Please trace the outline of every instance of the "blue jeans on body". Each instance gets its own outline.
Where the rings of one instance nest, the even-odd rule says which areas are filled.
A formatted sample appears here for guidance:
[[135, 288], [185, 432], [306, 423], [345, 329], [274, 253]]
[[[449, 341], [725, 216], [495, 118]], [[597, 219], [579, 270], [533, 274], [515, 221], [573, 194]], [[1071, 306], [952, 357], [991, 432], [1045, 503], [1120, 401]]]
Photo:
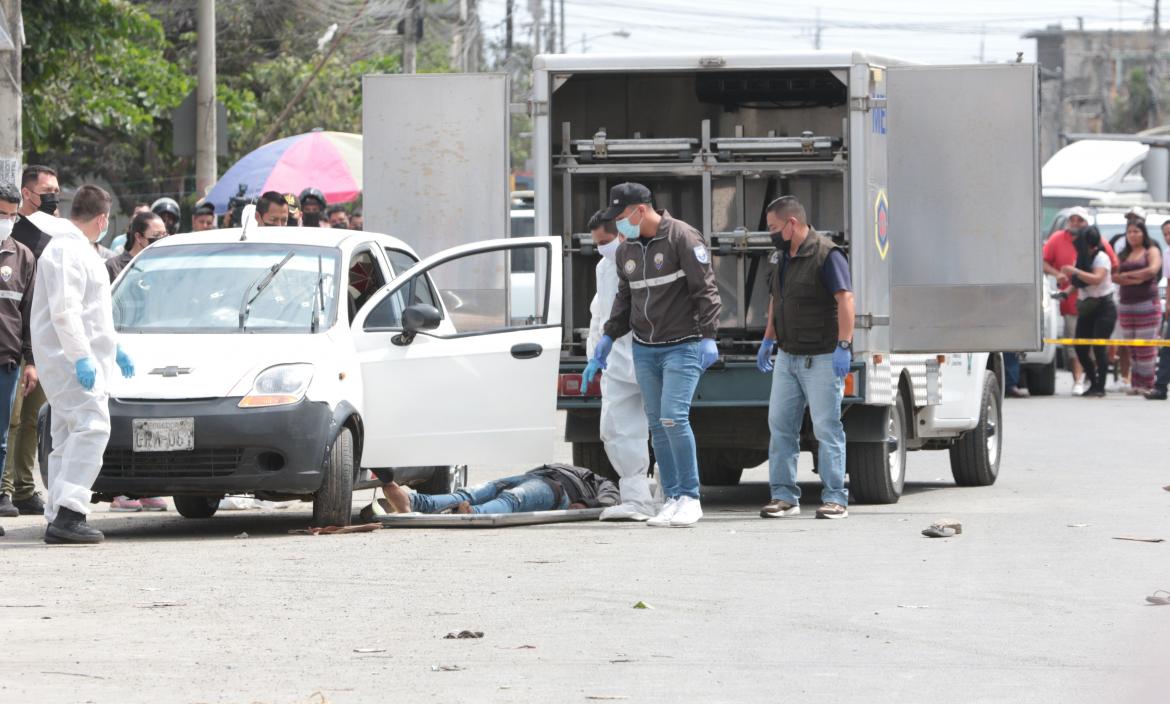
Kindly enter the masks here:
[[1020, 362], [1018, 354], [1014, 352], [1004, 352], [1003, 355], [1005, 375], [1005, 388], [1012, 388], [1019, 387], [1020, 383]]
[[648, 346], [634, 342], [633, 357], [637, 382], [640, 387], [664, 495], [667, 499], [684, 497], [699, 498], [699, 479], [695, 439], [689, 420], [690, 406], [702, 372], [698, 341], [667, 346]]
[[525, 474], [492, 481], [466, 489], [460, 489], [453, 493], [431, 495], [416, 493], [410, 495], [412, 511], [430, 514], [439, 513], [452, 508], [465, 501], [471, 504], [473, 513], [495, 514], [564, 509], [568, 508], [569, 503], [567, 495], [562, 492], [558, 502], [557, 493], [547, 481], [539, 477]]
[[11, 418], [11, 412], [15, 398], [15, 394], [20, 376], [21, 366], [15, 362], [10, 364], [0, 364], [0, 479], [2, 481], [7, 452], [9, 425]]
[[799, 452], [799, 434], [806, 405], [809, 409], [814, 432], [819, 445], [818, 468], [823, 487], [821, 495], [822, 503], [834, 503], [847, 506], [848, 493], [844, 486], [846, 445], [840, 410], [845, 381], [834, 373], [831, 353], [816, 355], [791, 355], [779, 350], [775, 362], [769, 408], [770, 443], [769, 448], [769, 470], [771, 497], [796, 505], [799, 501], [801, 493], [796, 481]]

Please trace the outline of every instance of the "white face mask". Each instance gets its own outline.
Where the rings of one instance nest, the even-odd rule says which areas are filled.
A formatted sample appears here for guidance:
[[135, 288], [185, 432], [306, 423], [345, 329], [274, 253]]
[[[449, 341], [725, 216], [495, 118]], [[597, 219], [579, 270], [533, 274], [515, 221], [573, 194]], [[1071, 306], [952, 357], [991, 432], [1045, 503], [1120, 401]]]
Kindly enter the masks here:
[[7, 219], [0, 220], [0, 240], [8, 237], [12, 232], [14, 225], [14, 220], [5, 218]]
[[613, 261], [620, 246], [621, 242], [620, 238], [615, 238], [608, 243], [597, 246], [598, 252], [605, 258]]

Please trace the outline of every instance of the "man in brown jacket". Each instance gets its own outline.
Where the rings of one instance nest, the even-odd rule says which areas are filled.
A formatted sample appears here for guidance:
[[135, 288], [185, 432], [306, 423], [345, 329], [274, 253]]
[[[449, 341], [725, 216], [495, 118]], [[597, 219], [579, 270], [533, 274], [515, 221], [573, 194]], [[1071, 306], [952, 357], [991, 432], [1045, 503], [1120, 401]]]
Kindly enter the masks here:
[[689, 423], [690, 404], [702, 373], [720, 357], [715, 339], [721, 305], [707, 243], [698, 231], [664, 211], [652, 208], [650, 189], [639, 183], [622, 183], [609, 192], [608, 207], [601, 218], [614, 221], [625, 241], [617, 251], [618, 291], [602, 337], [586, 369], [583, 383], [588, 384], [599, 369], [603, 369], [614, 340], [632, 332], [635, 375], [642, 394], [666, 502], [660, 512], [646, 525], [680, 527], [691, 526], [701, 518], [698, 469], [694, 435]]

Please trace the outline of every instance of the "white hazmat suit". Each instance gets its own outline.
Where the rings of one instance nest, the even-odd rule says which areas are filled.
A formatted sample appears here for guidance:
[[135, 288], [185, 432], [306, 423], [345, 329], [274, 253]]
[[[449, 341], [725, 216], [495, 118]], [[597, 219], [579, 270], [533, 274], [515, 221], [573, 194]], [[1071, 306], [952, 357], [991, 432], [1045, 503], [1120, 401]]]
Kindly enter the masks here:
[[[600, 418], [600, 434], [607, 456], [618, 474], [621, 504], [606, 509], [601, 516], [602, 520], [611, 520], [655, 516], [658, 509], [647, 475], [649, 470], [648, 425], [640, 388], [636, 381], [632, 355], [632, 335], [625, 335], [614, 342], [601, 378], [602, 404]], [[615, 262], [611, 256], [603, 256], [595, 270], [597, 291], [590, 305], [591, 320], [587, 344], [587, 355], [591, 359], [613, 306], [618, 287], [618, 276]]]
[[[87, 237], [70, 221], [37, 213], [29, 218], [44, 232], [52, 236], [38, 261], [31, 312], [30, 331], [40, 379], [51, 408], [53, 450], [48, 459], [48, 494], [44, 515], [51, 523], [62, 506], [85, 515], [89, 512], [92, 485], [99, 474], [110, 433], [109, 385], [117, 373], [116, 356], [117, 344], [113, 321], [109, 277], [103, 261]], [[98, 368], [93, 390], [85, 390], [77, 378], [75, 363], [89, 356]]]

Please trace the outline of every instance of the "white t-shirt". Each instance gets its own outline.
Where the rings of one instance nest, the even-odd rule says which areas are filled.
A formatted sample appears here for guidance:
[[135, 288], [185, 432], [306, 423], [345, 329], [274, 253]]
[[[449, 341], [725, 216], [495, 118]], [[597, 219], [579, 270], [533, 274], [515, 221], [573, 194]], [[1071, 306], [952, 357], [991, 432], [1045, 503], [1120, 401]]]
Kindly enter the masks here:
[[1102, 268], [1106, 271], [1105, 276], [1101, 283], [1093, 285], [1088, 285], [1082, 289], [1079, 295], [1084, 298], [1097, 298], [1109, 296], [1113, 293], [1115, 287], [1112, 281], [1111, 274], [1111, 261], [1107, 254], [1103, 251], [1098, 251], [1092, 263], [1091, 271]]

